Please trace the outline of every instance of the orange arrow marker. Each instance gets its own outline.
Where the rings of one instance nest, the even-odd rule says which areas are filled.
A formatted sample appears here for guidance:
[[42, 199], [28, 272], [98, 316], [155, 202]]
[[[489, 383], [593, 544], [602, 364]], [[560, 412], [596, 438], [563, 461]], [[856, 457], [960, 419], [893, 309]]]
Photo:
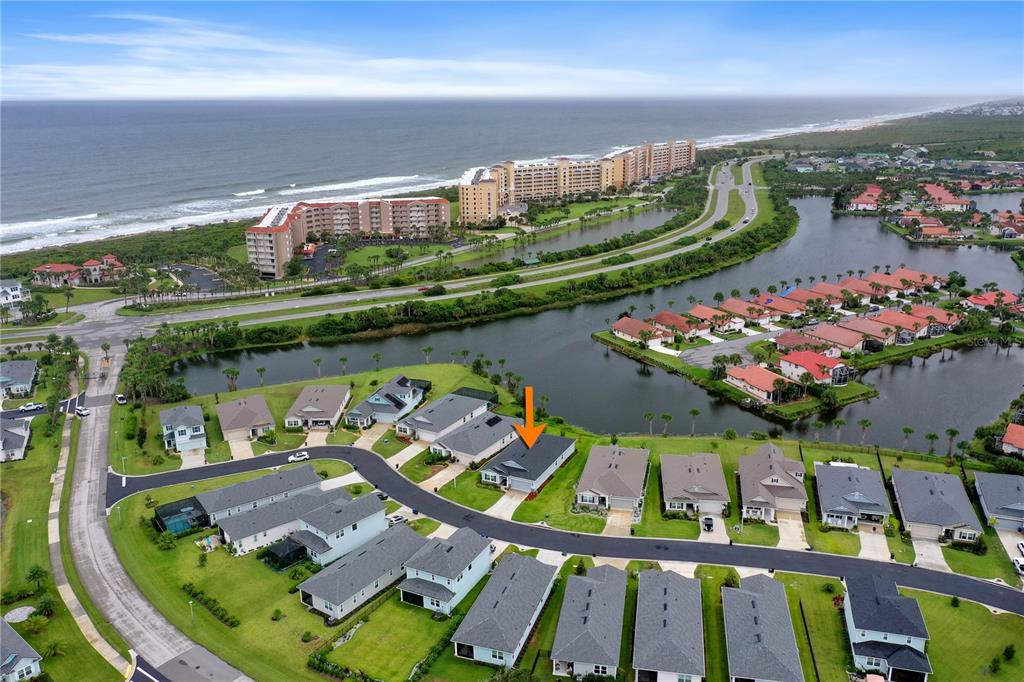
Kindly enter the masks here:
[[533, 390], [532, 386], [524, 386], [525, 412], [525, 425], [513, 424], [528, 449], [531, 448], [545, 428], [545, 424], [534, 425], [533, 394]]

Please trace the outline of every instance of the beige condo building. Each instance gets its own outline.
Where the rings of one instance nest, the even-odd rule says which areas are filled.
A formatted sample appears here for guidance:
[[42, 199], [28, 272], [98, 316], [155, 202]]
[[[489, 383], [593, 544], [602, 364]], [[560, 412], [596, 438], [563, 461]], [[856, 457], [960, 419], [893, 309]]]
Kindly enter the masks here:
[[624, 187], [674, 171], [685, 169], [694, 163], [696, 156], [695, 140], [673, 140], [663, 143], [646, 144], [595, 159], [578, 160], [561, 157], [538, 162], [519, 163], [507, 161], [488, 167], [471, 168], [462, 177], [459, 184], [460, 218], [461, 223], [487, 223], [496, 219], [504, 207], [514, 203], [540, 199], [557, 198], [593, 191]]

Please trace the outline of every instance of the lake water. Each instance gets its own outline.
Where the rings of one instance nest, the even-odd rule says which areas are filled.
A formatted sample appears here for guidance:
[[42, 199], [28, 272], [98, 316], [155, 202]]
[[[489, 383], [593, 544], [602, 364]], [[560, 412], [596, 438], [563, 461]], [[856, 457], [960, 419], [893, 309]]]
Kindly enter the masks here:
[[989, 212], [994, 209], [999, 211], [1006, 210], [1021, 211], [1021, 201], [1024, 200], [1024, 192], [1008, 192], [1004, 193], [995, 193], [971, 195], [965, 197], [974, 201], [978, 210], [984, 212]]
[[[772, 428], [776, 425], [660, 370], [651, 370], [594, 342], [589, 336], [632, 304], [645, 313], [649, 304], [661, 309], [670, 300], [683, 309], [689, 296], [710, 301], [716, 291], [746, 290], [800, 277], [845, 274], [848, 269], [871, 271], [873, 264], [910, 267], [942, 274], [957, 268], [973, 285], [994, 280], [1011, 289], [1019, 289], [1024, 279], [1005, 252], [984, 248], [937, 248], [911, 244], [879, 226], [876, 219], [850, 216], [832, 218], [827, 197], [794, 200], [802, 220], [796, 235], [784, 245], [753, 260], [703, 278], [640, 295], [512, 319], [418, 335], [323, 346], [297, 346], [290, 349], [228, 353], [184, 362], [178, 371], [194, 394], [226, 390], [224, 367], [240, 368], [240, 387], [258, 386], [256, 367], [266, 367], [266, 384], [316, 377], [312, 358], [321, 356], [325, 373], [339, 373], [338, 357], [346, 355], [350, 372], [373, 369], [372, 353], [381, 352], [384, 366], [423, 362], [422, 347], [432, 345], [434, 362], [448, 362], [451, 351], [481, 352], [494, 361], [504, 357], [507, 369], [523, 375], [537, 393], [550, 396], [549, 411], [601, 433], [646, 431], [645, 412], [673, 414], [669, 432], [688, 433], [690, 408], [700, 409], [697, 431], [707, 433], [733, 428], [741, 433]], [[851, 424], [865, 417], [873, 422], [868, 441], [896, 447], [902, 440], [901, 427], [915, 427], [919, 441], [926, 432], [956, 428], [965, 435], [995, 417], [1020, 392], [1024, 376], [1024, 352], [987, 346], [958, 351], [943, 363], [937, 356], [867, 372], [864, 380], [878, 387], [881, 397], [843, 409], [840, 415]], [[843, 429], [843, 440], [857, 442], [857, 427]], [[806, 428], [806, 423], [789, 428], [795, 431]]]

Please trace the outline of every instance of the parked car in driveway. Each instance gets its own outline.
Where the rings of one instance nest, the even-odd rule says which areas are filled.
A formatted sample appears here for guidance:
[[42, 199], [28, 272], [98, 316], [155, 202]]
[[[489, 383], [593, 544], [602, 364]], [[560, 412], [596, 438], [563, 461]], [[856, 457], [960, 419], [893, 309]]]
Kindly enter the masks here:
[[87, 408], [79, 406], [75, 410], [75, 414], [80, 417], [89, 416], [91, 412]]
[[309, 459], [309, 455], [308, 451], [301, 451], [288, 456], [288, 462], [297, 462], [304, 461]]
[[406, 517], [401, 514], [395, 514], [387, 518], [389, 527], [406, 522]]
[[1024, 556], [1024, 541], [1019, 541], [1016, 546], [1021, 555]]
[[1019, 557], [1015, 557], [1012, 561], [1015, 569], [1018, 574], [1024, 575], [1024, 558]]
[[701, 519], [701, 523], [702, 527], [705, 532], [711, 532], [714, 527], [714, 520], [712, 516], [703, 516]]

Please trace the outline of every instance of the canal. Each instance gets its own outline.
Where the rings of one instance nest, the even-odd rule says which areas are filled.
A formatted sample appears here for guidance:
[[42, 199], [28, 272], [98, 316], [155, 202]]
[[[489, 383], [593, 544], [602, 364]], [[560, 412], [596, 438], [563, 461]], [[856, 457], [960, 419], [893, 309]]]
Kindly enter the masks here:
[[[993, 280], [1010, 289], [1020, 289], [1024, 278], [1006, 253], [982, 247], [956, 249], [912, 244], [879, 226], [876, 219], [850, 216], [832, 217], [826, 197], [794, 200], [801, 219], [796, 236], [781, 246], [757, 258], [706, 277], [635, 296], [512, 319], [417, 335], [331, 345], [303, 345], [280, 350], [222, 353], [181, 363], [176, 372], [195, 395], [226, 390], [223, 368], [238, 367], [240, 388], [259, 385], [256, 367], [266, 367], [265, 382], [269, 384], [316, 377], [313, 358], [320, 357], [326, 374], [339, 372], [338, 357], [347, 357], [350, 373], [373, 368], [373, 353], [381, 352], [383, 366], [423, 363], [422, 347], [430, 345], [434, 362], [451, 362], [450, 352], [483, 353], [497, 365], [498, 359], [550, 398], [549, 411], [601, 434], [646, 431], [645, 412], [672, 414], [669, 432], [688, 433], [690, 409], [698, 409], [697, 432], [768, 430], [777, 426], [724, 400], [719, 400], [681, 378], [644, 367], [592, 341], [589, 335], [632, 305], [645, 315], [650, 305], [660, 309], [673, 300], [676, 309], [686, 309], [688, 298], [710, 301], [716, 291], [765, 289], [769, 284], [826, 275], [833, 281], [837, 273], [888, 265], [942, 273], [959, 269], [973, 286]], [[991, 420], [1021, 392], [1024, 381], [1024, 351], [982, 346], [930, 358], [872, 370], [863, 379], [877, 388], [881, 397], [845, 408], [838, 414], [850, 424], [842, 432], [843, 441], [856, 442], [860, 436], [856, 420], [871, 420], [867, 441], [898, 447], [904, 425], [914, 428], [916, 446], [924, 448], [923, 434], [955, 428], [964, 436]], [[802, 433], [811, 419], [785, 429]]]

